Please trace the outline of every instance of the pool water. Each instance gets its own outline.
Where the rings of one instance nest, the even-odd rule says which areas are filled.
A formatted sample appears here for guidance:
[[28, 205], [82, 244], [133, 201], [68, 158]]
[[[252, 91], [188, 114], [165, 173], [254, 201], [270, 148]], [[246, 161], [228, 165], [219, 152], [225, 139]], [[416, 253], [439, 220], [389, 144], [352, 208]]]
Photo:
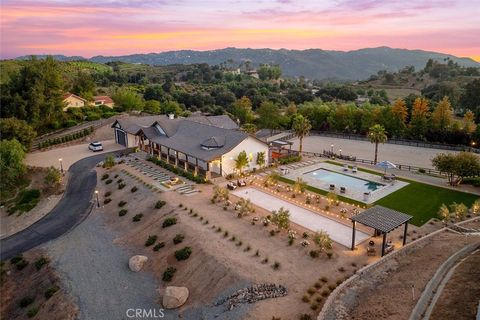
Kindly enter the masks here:
[[356, 190], [362, 192], [367, 192], [374, 191], [384, 186], [382, 184], [350, 176], [324, 169], [319, 169], [305, 173], [305, 175], [325, 183], [334, 184], [337, 188], [344, 187], [348, 190]]

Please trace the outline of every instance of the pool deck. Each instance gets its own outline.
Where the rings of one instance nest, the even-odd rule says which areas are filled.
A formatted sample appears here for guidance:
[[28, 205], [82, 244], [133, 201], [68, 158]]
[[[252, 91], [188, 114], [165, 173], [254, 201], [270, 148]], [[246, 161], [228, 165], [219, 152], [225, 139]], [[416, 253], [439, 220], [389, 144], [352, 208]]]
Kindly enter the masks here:
[[[343, 167], [323, 162], [295, 169], [284, 177], [295, 181], [299, 178], [303, 179], [307, 184], [326, 191], [329, 191], [330, 182], [323, 182], [308, 175], [306, 173], [320, 169], [326, 169], [337, 173], [378, 183], [384, 185], [375, 191], [371, 191], [367, 199], [365, 199], [363, 191], [346, 188], [346, 192], [340, 195], [369, 204], [374, 202], [402, 188], [409, 183], [401, 181], [388, 182], [383, 180], [381, 176], [376, 175], [360, 171], [353, 173], [351, 169], [345, 172]], [[341, 184], [335, 185], [335, 192], [339, 195]]]
[[[252, 203], [269, 211], [277, 210], [283, 207], [289, 210], [290, 214], [290, 221], [308, 229], [314, 231], [324, 230], [328, 233], [332, 240], [348, 248], [351, 246], [352, 228], [348, 226], [319, 214], [296, 205], [254, 188], [247, 187], [245, 188], [241, 188], [231, 192], [233, 195], [248, 199], [250, 199]], [[371, 236], [361, 231], [357, 230], [356, 233], [356, 245], [371, 237]]]

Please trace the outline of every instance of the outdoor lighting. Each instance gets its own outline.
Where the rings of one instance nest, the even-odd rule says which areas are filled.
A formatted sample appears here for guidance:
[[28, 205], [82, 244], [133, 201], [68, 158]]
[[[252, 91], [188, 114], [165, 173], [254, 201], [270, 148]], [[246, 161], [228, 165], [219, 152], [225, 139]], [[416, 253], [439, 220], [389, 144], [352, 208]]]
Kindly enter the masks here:
[[99, 194], [98, 190], [95, 190], [96, 197], [97, 203], [97, 207], [100, 207], [99, 200], [99, 195], [97, 194]]
[[334, 144], [331, 144], [331, 152], [333, 153]]
[[339, 149], [339, 153], [341, 156], [342, 150], [342, 149]]
[[57, 159], [59, 160], [60, 164], [61, 173], [63, 174], [64, 172], [63, 165], [62, 161], [64, 160], [61, 158]]

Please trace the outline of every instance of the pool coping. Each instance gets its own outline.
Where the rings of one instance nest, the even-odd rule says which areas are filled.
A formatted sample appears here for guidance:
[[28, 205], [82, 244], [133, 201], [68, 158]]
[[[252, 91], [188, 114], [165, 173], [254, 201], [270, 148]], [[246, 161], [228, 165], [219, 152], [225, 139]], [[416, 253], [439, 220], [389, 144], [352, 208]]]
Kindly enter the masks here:
[[350, 168], [346, 173], [343, 167], [331, 164], [325, 162], [321, 162], [308, 166], [292, 170], [292, 171], [283, 177], [295, 181], [298, 177], [305, 181], [308, 185], [328, 192], [332, 192], [329, 188], [330, 183], [323, 184], [317, 179], [308, 176], [306, 173], [322, 169], [346, 176], [376, 183], [383, 185], [384, 187], [378, 189], [370, 192], [368, 200], [365, 200], [363, 191], [353, 191], [347, 188], [346, 193], [339, 193], [340, 185], [336, 185], [336, 190], [334, 192], [347, 198], [368, 204], [371, 204], [395, 192], [408, 185], [408, 182], [397, 180], [391, 183], [387, 183], [381, 179], [381, 176], [371, 174], [360, 170], [353, 174]]

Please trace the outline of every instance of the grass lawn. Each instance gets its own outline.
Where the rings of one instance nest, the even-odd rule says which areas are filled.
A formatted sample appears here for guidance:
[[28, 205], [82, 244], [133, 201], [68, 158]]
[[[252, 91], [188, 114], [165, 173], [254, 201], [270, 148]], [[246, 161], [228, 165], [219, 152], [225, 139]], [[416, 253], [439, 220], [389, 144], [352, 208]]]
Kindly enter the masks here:
[[[414, 225], [421, 226], [430, 219], [436, 217], [439, 209], [442, 204], [451, 205], [453, 202], [462, 203], [470, 208], [475, 200], [480, 198], [478, 195], [462, 192], [422, 183], [407, 179], [398, 178], [410, 184], [392, 193], [374, 203], [379, 205], [405, 213], [414, 216], [411, 221]], [[382, 175], [382, 173], [373, 170], [358, 168], [361, 171], [377, 175]], [[350, 203], [359, 204], [359, 202], [345, 197], [339, 197], [340, 200]], [[327, 191], [317, 189], [310, 186], [307, 189], [322, 194], [327, 194]], [[334, 165], [342, 166], [343, 164], [333, 161], [325, 161]], [[288, 179], [282, 178], [282, 181], [287, 182]]]

